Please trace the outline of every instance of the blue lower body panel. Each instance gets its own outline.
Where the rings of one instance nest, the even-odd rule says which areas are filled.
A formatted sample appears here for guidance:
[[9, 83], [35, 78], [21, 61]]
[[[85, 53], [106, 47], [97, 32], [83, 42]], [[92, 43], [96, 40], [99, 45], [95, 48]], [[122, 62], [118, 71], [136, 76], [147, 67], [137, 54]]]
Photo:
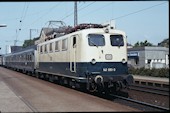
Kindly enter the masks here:
[[[97, 75], [106, 76], [106, 78], [111, 77], [122, 78], [118, 76], [123, 76], [128, 74], [128, 72], [127, 63], [123, 64], [122, 62], [97, 62], [96, 64], [92, 64], [89, 62], [80, 62], [76, 63], [76, 72], [71, 72], [70, 69], [70, 62], [39, 62], [39, 68], [36, 70], [43, 72], [52, 73], [65, 75], [73, 76], [78, 77], [82, 77], [87, 78], [88, 75], [93, 76]], [[72, 67], [74, 67], [73, 65]]]

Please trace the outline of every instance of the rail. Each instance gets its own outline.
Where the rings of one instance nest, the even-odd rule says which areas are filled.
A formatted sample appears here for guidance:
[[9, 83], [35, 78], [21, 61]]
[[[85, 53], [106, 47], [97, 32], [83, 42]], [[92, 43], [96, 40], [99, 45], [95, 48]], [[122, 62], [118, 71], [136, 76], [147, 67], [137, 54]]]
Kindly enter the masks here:
[[132, 99], [120, 96], [112, 94], [110, 94], [111, 96], [121, 99], [132, 102], [143, 105], [147, 106], [161, 110], [165, 111], [169, 111], [169, 108], [164, 107], [151, 104], [144, 102]]
[[143, 85], [134, 84], [130, 85], [131, 86], [127, 89], [131, 90], [134, 90], [142, 92], [150, 93], [159, 95], [168, 96], [169, 96], [169, 89], [168, 88], [156, 87]]

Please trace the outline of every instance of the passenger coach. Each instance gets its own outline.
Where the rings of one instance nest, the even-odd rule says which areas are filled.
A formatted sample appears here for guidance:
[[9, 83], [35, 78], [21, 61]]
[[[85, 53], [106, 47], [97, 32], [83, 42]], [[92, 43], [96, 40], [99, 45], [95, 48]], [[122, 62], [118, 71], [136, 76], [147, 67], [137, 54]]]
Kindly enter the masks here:
[[24, 49], [19, 51], [4, 55], [3, 57], [4, 59], [4, 66], [8, 68], [12, 68], [11, 69], [25, 73], [34, 74], [36, 67], [36, 53], [37, 55], [36, 50], [36, 46], [32, 46], [28, 48], [26, 48]]

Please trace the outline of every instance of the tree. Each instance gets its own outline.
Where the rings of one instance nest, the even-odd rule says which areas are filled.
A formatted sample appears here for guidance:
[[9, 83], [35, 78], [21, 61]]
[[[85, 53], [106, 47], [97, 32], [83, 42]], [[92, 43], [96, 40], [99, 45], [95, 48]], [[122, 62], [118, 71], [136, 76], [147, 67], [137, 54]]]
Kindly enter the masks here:
[[165, 47], [169, 48], [169, 38], [165, 39], [159, 43], [158, 42], [158, 46]]
[[145, 40], [143, 44], [143, 46], [153, 46], [153, 44], [152, 44], [146, 40]]
[[139, 47], [140, 46], [139, 41], [133, 45], [136, 47]]
[[140, 43], [139, 41], [133, 45], [135, 46], [133, 47], [143, 47], [148, 46], [152, 46], [154, 45], [146, 40], [143, 42], [141, 41]]
[[29, 40], [25, 40], [23, 46], [24, 48], [35, 44], [33, 43], [40, 38], [38, 37], [30, 40], [29, 38]]

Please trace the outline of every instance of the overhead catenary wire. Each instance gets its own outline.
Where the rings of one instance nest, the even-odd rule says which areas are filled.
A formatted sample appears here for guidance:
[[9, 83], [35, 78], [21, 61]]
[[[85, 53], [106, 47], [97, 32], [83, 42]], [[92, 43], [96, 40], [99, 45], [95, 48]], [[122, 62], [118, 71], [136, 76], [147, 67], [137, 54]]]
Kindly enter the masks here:
[[[67, 15], [60, 20], [63, 20], [63, 18], [73, 15], [73, 10], [70, 10], [72, 11], [68, 11], [70, 12], [66, 14]], [[78, 11], [80, 7], [81, 8], [83, 5], [84, 7], [84, 3], [81, 2], [81, 6], [79, 3], [80, 6], [78, 7]]]
[[105, 5], [94, 10], [89, 13], [82, 16], [81, 17], [83, 18], [90, 15], [91, 14], [96, 12], [94, 11], [99, 11], [104, 8], [110, 6], [108, 5], [112, 5], [110, 2], [106, 4]]
[[[60, 4], [58, 4], [52, 7], [44, 14], [36, 20], [31, 24], [29, 25], [30, 26], [39, 20], [45, 15], [48, 13], [49, 15], [49, 11], [58, 6]], [[96, 2], [97, 1], [95, 1], [91, 3], [86, 6], [81, 8], [80, 10], [79, 8], [79, 11], [85, 9], [87, 7], [88, 7]], [[66, 16], [59, 20], [63, 20], [62, 21], [70, 16], [74, 14], [74, 12], [70, 13], [70, 14]], [[26, 29], [25, 27], [24, 29]], [[28, 27], [28, 26], [27, 26], [27, 27]]]
[[[96, 2], [97, 1], [95, 1], [91, 3], [84, 7], [83, 7], [80, 9], [78, 10], [80, 11], [88, 7]], [[73, 12], [66, 16], [61, 19], [62, 21], [74, 14], [74, 10]]]
[[[41, 13], [45, 12], [55, 6], [51, 6], [53, 7], [48, 8], [35, 12], [32, 13], [27, 15], [27, 16], [24, 17], [30, 17], [34, 15], [37, 15]], [[5, 20], [8, 21], [17, 20], [21, 18], [19, 17], [15, 18], [10, 18], [2, 19], [0, 18], [1, 21]]]
[[[152, 8], [157, 6], [162, 5], [168, 2], [162, 2], [164, 3], [157, 4], [143, 9], [132, 12], [118, 17], [116, 17], [112, 19], [110, 19], [110, 21], [113, 20], [119, 19], [130, 15], [144, 11]], [[103, 6], [96, 9], [92, 11], [91, 12], [91, 13], [86, 14], [80, 17], [83, 18], [90, 15], [91, 14], [96, 12], [97, 11], [101, 11], [99, 9], [105, 8], [107, 6], [112, 5], [114, 4], [108, 3]]]
[[[164, 3], [157, 4], [143, 9], [132, 12], [118, 17], [116, 17], [110, 20], [115, 20], [126, 17], [133, 14], [139, 13], [143, 11], [147, 10], [160, 5], [167, 3], [168, 2], [162, 2]], [[82, 5], [80, 5], [85, 7], [79, 8], [79, 12], [80, 11], [93, 4], [95, 2], [89, 4], [86, 6]], [[63, 18], [63, 20], [74, 14], [73, 11], [71, 14], [66, 16], [66, 17]], [[96, 9], [97, 10], [91, 11], [92, 12], [88, 14], [87, 16], [90, 15], [90, 14], [95, 12], [96, 11], [100, 11]], [[43, 17], [40, 17], [40, 18], [36, 20], [37, 21], [41, 19]], [[81, 18], [83, 18], [87, 15], [84, 16], [81, 16]], [[49, 9], [49, 10], [53, 8], [54, 7], [56, 6], [54, 6]], [[102, 8], [106, 7], [107, 5], [106, 6], [102, 6]], [[23, 17], [27, 17], [25, 16], [23, 15]], [[34, 24], [35, 22], [35, 21], [33, 22]], [[27, 5], [27, 7], [28, 7], [28, 6]], [[24, 14], [24, 13], [23, 12], [23, 14]], [[36, 13], [35, 12], [35, 14], [36, 14]], [[31, 25], [32, 25], [32, 24], [31, 23]]]
[[29, 25], [25, 28], [23, 29], [25, 29], [32, 25], [33, 24], [34, 24], [45, 16], [46, 16], [51, 13], [50, 12], [50, 11], [57, 7], [58, 6], [59, 6], [60, 3], [57, 3], [59, 4], [55, 5], [45, 12], [44, 14], [34, 21]]
[[[20, 21], [20, 28], [21, 28], [24, 20], [26, 16], [29, 5], [29, 2], [26, 7], [25, 5], [26, 9], [24, 10], [23, 11]], [[25, 2], [25, 4], [26, 4], [26, 3]]]
[[[154, 7], [167, 3], [165, 2], [158, 4], [145, 8], [131, 13], [118, 17], [112, 19], [109, 21], [114, 20], [128, 16], [133, 14], [138, 13], [142, 11], [147, 10]], [[98, 9], [104, 8], [109, 5], [110, 5], [112, 4], [108, 3], [107, 4], [101, 7], [94, 10], [95, 11], [90, 11], [92, 12], [87, 15], [88, 16], [90, 14], [95, 12], [96, 11], [100, 11]], [[96, 2], [96, 1], [93, 2], [79, 9], [79, 11], [80, 11], [88, 7]], [[70, 14], [66, 16], [61, 19], [62, 21], [74, 14], [73, 10], [71, 14], [70, 12]], [[37, 21], [43, 17], [40, 17], [40, 18], [33, 22], [31, 25]], [[55, 7], [54, 5], [53, 7], [49, 9], [49, 10]], [[84, 17], [86, 16], [81, 16]]]
[[131, 13], [120, 16], [112, 19], [110, 20], [114, 20], [122, 18], [130, 15], [144, 11], [152, 8], [157, 6], [162, 5], [168, 2], [164, 2], [159, 4], [158, 4], [145, 8]]
[[[18, 38], [21, 31], [23, 22], [27, 13], [28, 7], [29, 7], [29, 3], [27, 3], [25, 2], [23, 10], [20, 21], [18, 22], [20, 22], [19, 29], [16, 30], [16, 40], [14, 40], [14, 44], [15, 46], [18, 41]], [[20, 31], [17, 31], [18, 30]]]

